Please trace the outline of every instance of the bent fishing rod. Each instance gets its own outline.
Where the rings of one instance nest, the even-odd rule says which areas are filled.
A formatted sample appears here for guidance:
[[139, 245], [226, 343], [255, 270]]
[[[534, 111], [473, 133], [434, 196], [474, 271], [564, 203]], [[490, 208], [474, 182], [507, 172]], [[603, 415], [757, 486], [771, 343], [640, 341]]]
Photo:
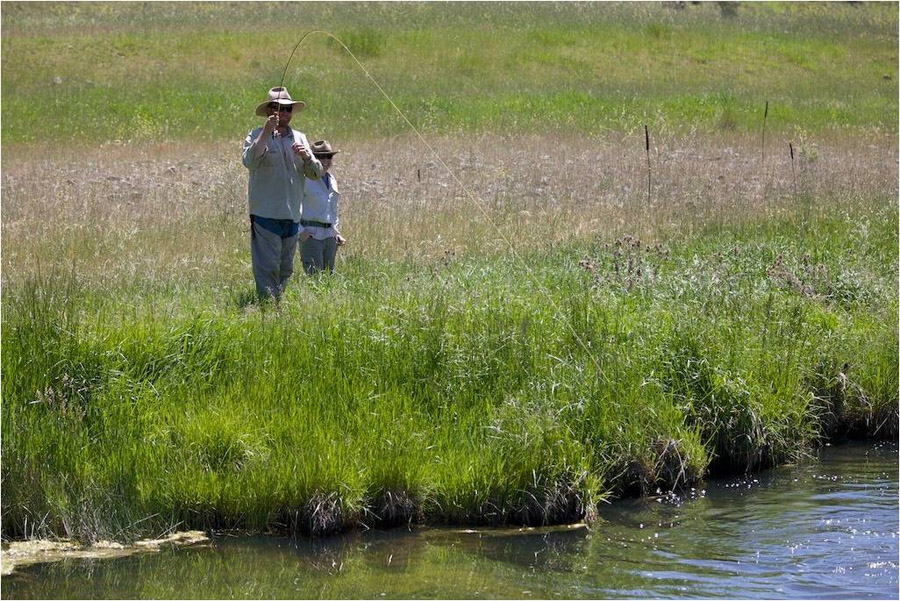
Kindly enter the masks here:
[[565, 323], [575, 339], [590, 357], [598, 372], [603, 372], [599, 362], [595, 356], [571, 323], [560, 317], [561, 312], [559, 306], [522, 257], [505, 234], [500, 229], [468, 187], [462, 182], [404, 113], [342, 40], [330, 32], [323, 30], [312, 30], [303, 35], [295, 45], [285, 65], [279, 86], [283, 90], [286, 76], [291, 62], [298, 48], [311, 36], [315, 34], [322, 34], [332, 39], [343, 48], [391, 106], [433, 156], [438, 163], [445, 169], [455, 183], [464, 191], [466, 199], [475, 206], [496, 234], [502, 239], [518, 262], [522, 265], [532, 282], [549, 302], [553, 309], [554, 318]]

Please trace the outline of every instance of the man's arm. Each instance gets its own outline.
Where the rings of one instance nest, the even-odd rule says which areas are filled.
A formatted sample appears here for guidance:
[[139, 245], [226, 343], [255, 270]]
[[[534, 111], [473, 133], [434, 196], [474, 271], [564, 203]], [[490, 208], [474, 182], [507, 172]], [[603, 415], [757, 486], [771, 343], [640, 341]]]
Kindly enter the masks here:
[[303, 160], [300, 169], [304, 176], [313, 180], [317, 180], [321, 178], [323, 169], [321, 164], [309, 150], [310, 147], [306, 138], [302, 133], [295, 132], [295, 138], [300, 141], [294, 144], [293, 149], [296, 154]]
[[302, 166], [303, 174], [310, 179], [317, 180], [321, 178], [323, 170], [322, 166], [319, 160], [312, 156], [308, 161], [304, 161]]
[[245, 167], [249, 168], [251, 164], [261, 158], [267, 152], [267, 142], [268, 138], [274, 131], [277, 124], [277, 118], [273, 115], [267, 119], [262, 130], [254, 130], [250, 132], [244, 142], [243, 147], [242, 161]]
[[[249, 169], [254, 162], [265, 153], [266, 145], [262, 140], [262, 130], [258, 128], [249, 132], [243, 143], [242, 158], [242, 162], [245, 167]], [[256, 155], [259, 150], [259, 156]]]

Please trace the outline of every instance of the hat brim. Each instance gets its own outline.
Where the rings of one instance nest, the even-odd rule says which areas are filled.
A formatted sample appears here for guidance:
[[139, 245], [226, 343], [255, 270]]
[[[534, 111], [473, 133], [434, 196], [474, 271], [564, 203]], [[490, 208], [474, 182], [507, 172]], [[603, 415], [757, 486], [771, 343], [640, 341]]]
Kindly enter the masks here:
[[258, 116], [266, 116], [267, 114], [266, 110], [268, 105], [273, 102], [283, 105], [293, 105], [293, 110], [298, 112], [307, 107], [306, 103], [302, 101], [296, 101], [281, 99], [269, 100], [259, 104], [256, 108], [255, 113]]
[[340, 150], [335, 150], [337, 151], [325, 152], [313, 152], [314, 156], [318, 158], [331, 158], [335, 155], [341, 152]]

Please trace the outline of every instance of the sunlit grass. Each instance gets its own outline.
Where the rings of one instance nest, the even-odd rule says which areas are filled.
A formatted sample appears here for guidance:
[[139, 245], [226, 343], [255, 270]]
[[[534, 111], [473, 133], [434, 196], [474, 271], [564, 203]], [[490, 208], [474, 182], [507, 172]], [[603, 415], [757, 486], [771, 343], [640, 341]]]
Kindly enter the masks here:
[[[890, 198], [859, 196], [823, 200], [811, 222], [781, 211], [762, 222], [729, 220], [679, 228], [677, 238], [655, 229], [653, 246], [602, 230], [593, 235], [521, 246], [518, 254], [465, 251], [408, 261], [358, 254], [346, 258], [333, 278], [294, 280], [280, 308], [247, 304], [251, 285], [241, 251], [228, 256], [238, 264], [213, 274], [170, 266], [164, 277], [136, 270], [131, 277], [99, 277], [89, 265], [103, 266], [112, 259], [81, 257], [72, 268], [33, 272], [15, 263], [3, 270], [19, 277], [4, 286], [3, 340], [4, 530], [10, 536], [57, 533], [85, 538], [131, 536], [172, 526], [325, 532], [366, 524], [375, 526], [417, 521], [464, 523], [549, 523], [589, 518], [600, 499], [694, 483], [707, 471], [753, 469], [798, 458], [819, 441], [848, 435], [896, 436], [897, 215]], [[149, 266], [173, 260], [172, 249], [159, 241], [144, 245]], [[148, 209], [134, 213], [151, 223], [172, 218]], [[183, 208], [182, 220], [204, 207]], [[102, 248], [105, 234], [92, 233]]]
[[[895, 132], [897, 105], [897, 12], [887, 5], [805, 7], [786, 16], [769, 4], [743, 6], [734, 19], [725, 19], [716, 5], [708, 3], [678, 11], [658, 3], [632, 7], [606, 4], [502, 4], [392, 5], [375, 10], [364, 4], [279, 6], [280, 18], [262, 5], [207, 4], [198, 14], [193, 6], [137, 7], [61, 7], [52, 12], [17, 4], [3, 14], [4, 78], [17, 84], [3, 87], [3, 143], [110, 139], [228, 139], [243, 135], [263, 92], [282, 80], [311, 106], [301, 117], [305, 128], [340, 135], [396, 135], [407, 128], [341, 47], [325, 36], [312, 36], [284, 74], [287, 58], [302, 33], [321, 28], [342, 38], [416, 126], [433, 134], [461, 131], [551, 131], [601, 133], [633, 130], [648, 122], [657, 130], [756, 131], [766, 101], [771, 101], [770, 129], [787, 132], [877, 128]], [[53, 107], [53, 119], [44, 119], [48, 104]], [[277, 19], [260, 31], [257, 22]], [[186, 26], [197, 19], [204, 27]]]

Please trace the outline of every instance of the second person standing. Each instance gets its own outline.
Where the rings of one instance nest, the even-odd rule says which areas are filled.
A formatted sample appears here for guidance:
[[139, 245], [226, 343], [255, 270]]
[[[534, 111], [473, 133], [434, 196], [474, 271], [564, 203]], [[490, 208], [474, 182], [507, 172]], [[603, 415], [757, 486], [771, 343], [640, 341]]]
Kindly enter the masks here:
[[344, 244], [345, 240], [338, 230], [338, 207], [340, 196], [336, 179], [330, 171], [334, 156], [341, 151], [334, 150], [326, 140], [318, 140], [312, 144], [313, 155], [321, 163], [323, 172], [320, 179], [308, 179], [304, 188], [300, 222], [301, 230], [299, 235], [302, 264], [307, 275], [327, 270], [333, 274], [337, 247]]

